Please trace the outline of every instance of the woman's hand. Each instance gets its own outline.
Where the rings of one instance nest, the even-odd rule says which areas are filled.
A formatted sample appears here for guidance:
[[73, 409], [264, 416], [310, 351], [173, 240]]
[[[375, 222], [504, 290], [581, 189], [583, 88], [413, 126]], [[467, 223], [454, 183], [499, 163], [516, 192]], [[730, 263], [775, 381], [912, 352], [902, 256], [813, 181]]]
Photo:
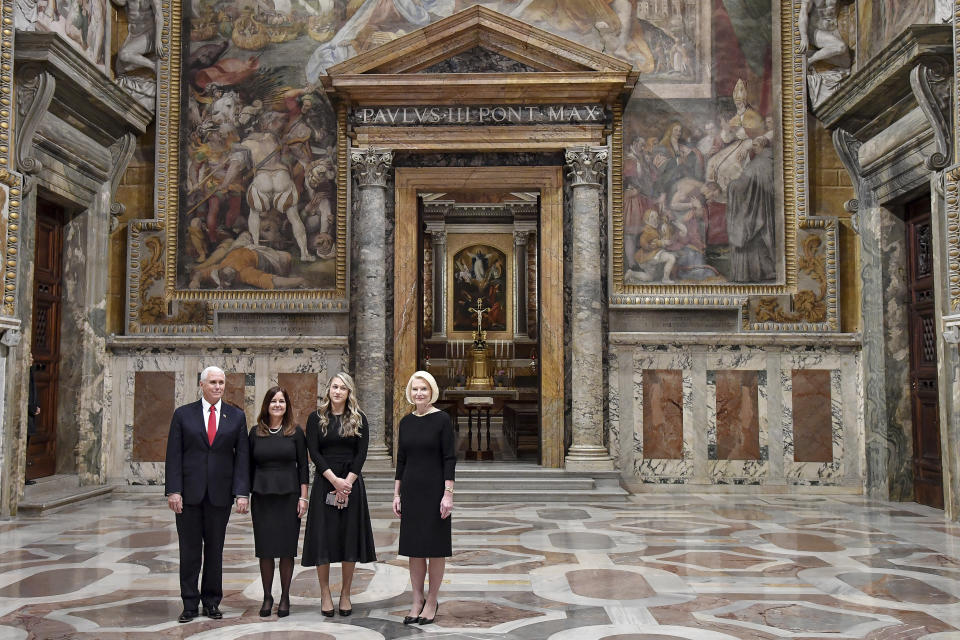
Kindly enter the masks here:
[[308, 508], [308, 501], [305, 497], [298, 498], [297, 511], [297, 517], [302, 518], [306, 515]]
[[399, 495], [395, 495], [393, 499], [392, 505], [392, 509], [394, 514], [397, 518], [401, 518], [401, 500]]
[[442, 499], [440, 505], [440, 514], [442, 519], [445, 519], [450, 516], [453, 508], [453, 498], [451, 493], [445, 491]]
[[347, 482], [346, 480], [338, 477], [335, 477], [331, 483], [339, 497], [345, 498], [349, 495], [352, 488], [352, 484]]

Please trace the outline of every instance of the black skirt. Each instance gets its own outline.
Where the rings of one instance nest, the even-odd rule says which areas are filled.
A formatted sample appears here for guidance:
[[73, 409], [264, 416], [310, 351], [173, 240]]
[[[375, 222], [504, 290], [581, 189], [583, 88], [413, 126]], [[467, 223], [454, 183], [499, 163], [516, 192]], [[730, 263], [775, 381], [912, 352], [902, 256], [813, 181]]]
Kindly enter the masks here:
[[[325, 495], [334, 488], [326, 478], [317, 474], [312, 485], [303, 549], [302, 566], [313, 566], [341, 562], [357, 562], [364, 563], [376, 561], [375, 545], [363, 479], [359, 475], [353, 484], [346, 509], [341, 509], [325, 504]], [[345, 478], [350, 460], [340, 461], [327, 459], [335, 475]]]
[[255, 543], [255, 554], [257, 558], [277, 558], [296, 557], [300, 528], [300, 520], [297, 516], [299, 493], [279, 494], [265, 494], [253, 493], [251, 501], [251, 515], [253, 524]]

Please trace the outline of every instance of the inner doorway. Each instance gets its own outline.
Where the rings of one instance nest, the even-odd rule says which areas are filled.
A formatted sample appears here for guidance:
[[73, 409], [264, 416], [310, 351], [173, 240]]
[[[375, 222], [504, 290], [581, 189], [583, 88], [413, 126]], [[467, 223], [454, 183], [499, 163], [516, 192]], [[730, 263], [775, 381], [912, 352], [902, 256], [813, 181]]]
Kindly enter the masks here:
[[64, 210], [44, 200], [37, 200], [36, 242], [34, 266], [34, 295], [31, 349], [33, 360], [33, 382], [40, 411], [34, 418], [35, 433], [29, 437], [26, 458], [26, 479], [31, 480], [56, 474], [57, 415], [60, 345], [61, 290]]
[[[460, 460], [540, 463], [540, 439], [538, 307], [538, 246], [539, 193], [495, 190], [472, 191], [420, 192], [420, 270], [423, 293], [419, 314], [418, 366], [433, 373], [442, 391], [437, 407], [449, 412], [457, 427], [457, 453]], [[478, 317], [485, 345], [483, 351], [474, 351]]]
[[539, 194], [539, 221], [537, 237], [538, 295], [537, 364], [539, 384], [540, 465], [560, 469], [563, 465], [564, 399], [563, 336], [563, 224], [562, 166], [498, 166], [493, 167], [397, 167], [395, 174], [394, 284], [394, 341], [393, 442], [396, 447], [397, 424], [408, 409], [404, 394], [406, 381], [412, 371], [421, 366], [422, 319], [417, 312], [423, 301], [423, 280], [421, 271], [415, 267], [420, 260], [410, 260], [411, 256], [423, 255], [423, 238], [419, 208], [420, 194], [428, 192], [444, 193], [476, 191], [529, 192]]
[[944, 507], [938, 400], [937, 347], [933, 270], [934, 272], [930, 198], [924, 198], [906, 205], [906, 228], [908, 252], [910, 361], [910, 377], [913, 430], [913, 474], [916, 502], [940, 509]]

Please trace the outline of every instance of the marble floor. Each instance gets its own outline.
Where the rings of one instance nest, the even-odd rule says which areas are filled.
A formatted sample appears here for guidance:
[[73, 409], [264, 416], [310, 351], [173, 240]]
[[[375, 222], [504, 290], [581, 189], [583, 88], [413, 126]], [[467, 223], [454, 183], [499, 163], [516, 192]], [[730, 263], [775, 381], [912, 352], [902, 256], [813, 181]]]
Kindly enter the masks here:
[[173, 518], [159, 494], [117, 497], [66, 508], [55, 513], [0, 522], [0, 638], [136, 638], [373, 640], [403, 638], [503, 638], [569, 640], [715, 640], [785, 638], [960, 639], [960, 526], [945, 521], [941, 512], [911, 503], [883, 503], [852, 496], [725, 496], [679, 493], [668, 495], [638, 495], [627, 504], [600, 506], [579, 503], [463, 504], [454, 511], [454, 556], [449, 563], [436, 624], [423, 627], [401, 625], [410, 597], [405, 560], [396, 557], [398, 525], [383, 504], [373, 506], [380, 563], [358, 567], [352, 617], [328, 619], [320, 615], [315, 572], [297, 566], [290, 617], [263, 619], [256, 616], [262, 596], [249, 516], [231, 516], [225, 558], [223, 619], [178, 624], [177, 544]]

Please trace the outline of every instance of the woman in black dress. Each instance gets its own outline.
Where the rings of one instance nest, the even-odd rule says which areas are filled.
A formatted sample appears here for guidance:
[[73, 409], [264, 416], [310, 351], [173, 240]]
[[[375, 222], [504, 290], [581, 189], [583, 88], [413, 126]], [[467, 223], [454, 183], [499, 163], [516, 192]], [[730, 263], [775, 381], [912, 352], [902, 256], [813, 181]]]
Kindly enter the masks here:
[[361, 471], [367, 454], [369, 435], [366, 417], [360, 410], [352, 377], [341, 371], [330, 379], [327, 391], [318, 408], [307, 420], [306, 435], [308, 452], [316, 467], [316, 475], [310, 499], [302, 560], [303, 566], [316, 566], [321, 592], [321, 614], [333, 618], [334, 608], [329, 582], [329, 564], [341, 562], [342, 585], [337, 608], [341, 616], [349, 616], [352, 612], [350, 594], [356, 563], [374, 562], [376, 558], [372, 528]]
[[265, 395], [256, 426], [249, 434], [250, 467], [252, 494], [251, 509], [255, 541], [255, 551], [259, 561], [264, 597], [259, 616], [270, 617], [273, 605], [272, 588], [275, 567], [273, 558], [280, 558], [281, 597], [277, 610], [278, 617], [289, 616], [289, 592], [298, 542], [301, 519], [307, 511], [307, 487], [309, 479], [306, 444], [303, 431], [293, 423], [293, 413], [287, 390], [275, 385]]
[[[411, 376], [406, 388], [407, 401], [415, 406], [414, 412], [401, 419], [399, 427], [393, 513], [400, 518], [399, 554], [409, 556], [409, 570], [413, 593], [413, 603], [409, 614], [404, 619], [404, 624], [418, 623], [422, 625], [433, 623], [438, 611], [438, 592], [443, 579], [446, 557], [452, 556], [452, 530], [450, 514], [453, 508], [454, 477], [456, 458], [453, 426], [448, 414], [432, 406], [439, 396], [437, 384], [430, 372], [418, 371]], [[429, 592], [424, 595], [424, 580], [428, 570], [429, 558]]]

